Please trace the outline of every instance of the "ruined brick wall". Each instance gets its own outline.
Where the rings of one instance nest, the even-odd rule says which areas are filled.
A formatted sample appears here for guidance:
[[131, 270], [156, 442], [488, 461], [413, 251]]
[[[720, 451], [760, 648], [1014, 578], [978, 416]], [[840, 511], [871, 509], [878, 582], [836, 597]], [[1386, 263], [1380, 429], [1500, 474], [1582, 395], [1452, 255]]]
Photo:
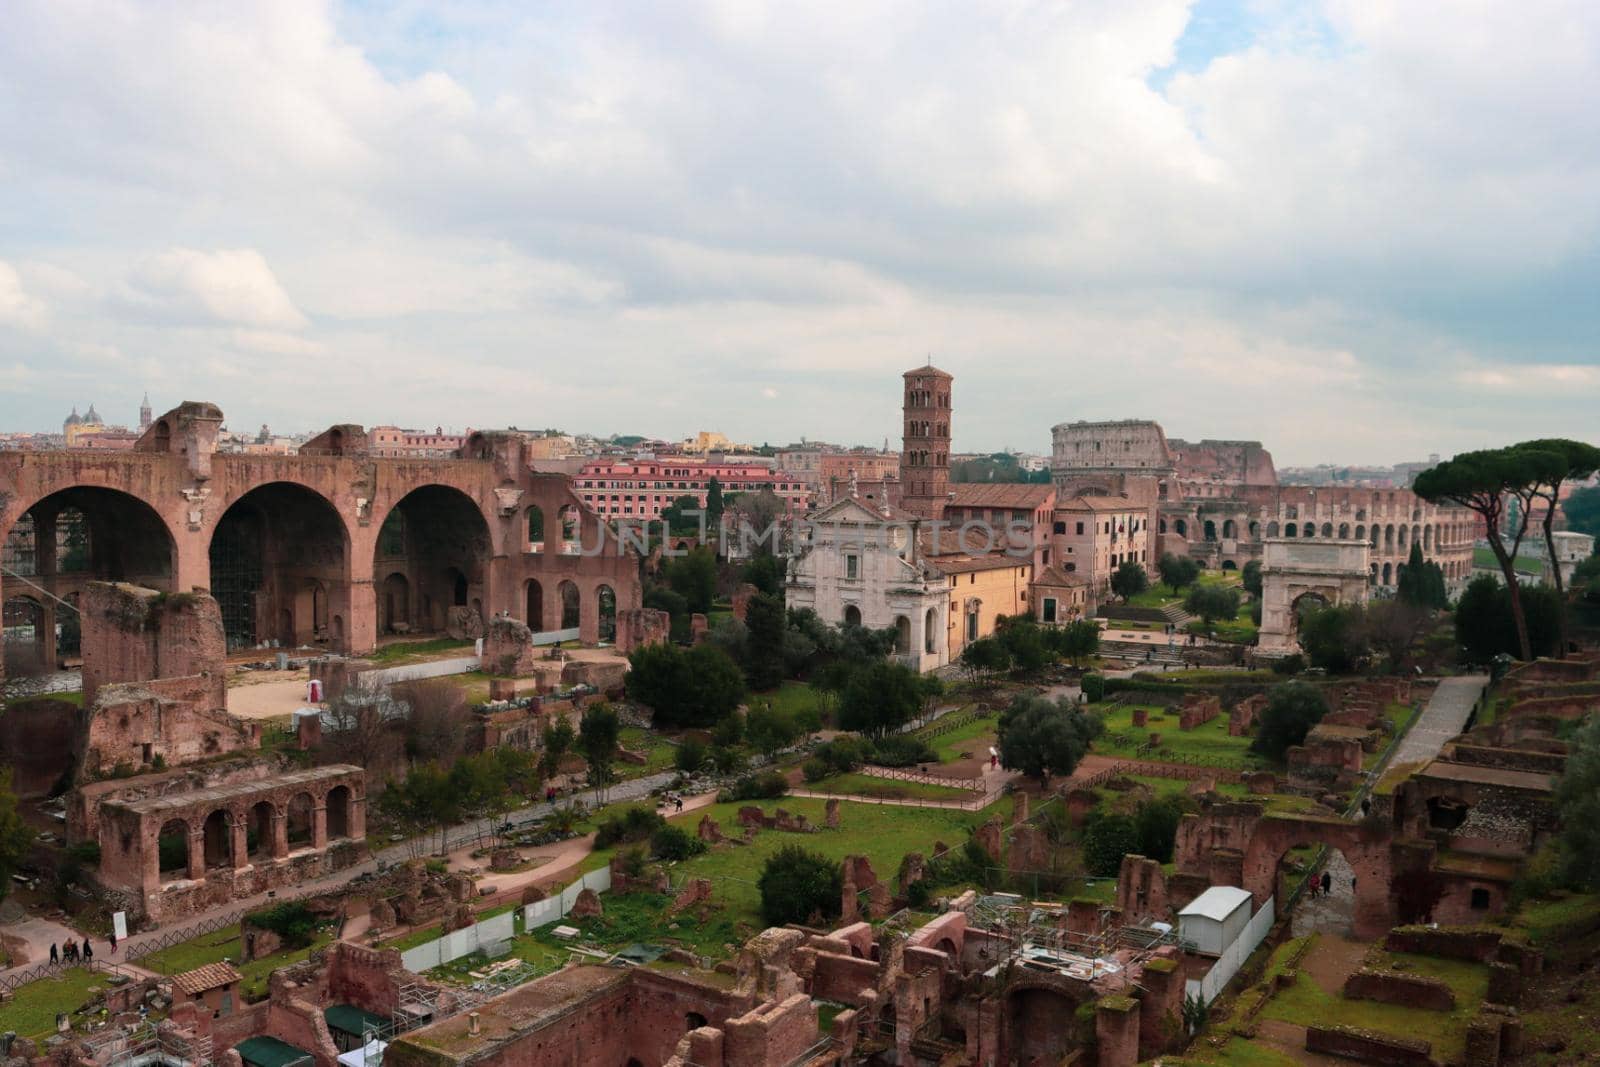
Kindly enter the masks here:
[[344, 942], [336, 942], [328, 949], [326, 980], [328, 997], [335, 1003], [347, 1003], [381, 1016], [392, 1017], [398, 1013], [400, 1002], [400, 987], [415, 977], [404, 970], [399, 950], [375, 950]]
[[1463, 927], [1414, 925], [1394, 928], [1385, 936], [1384, 945], [1390, 951], [1477, 962], [1487, 961], [1495, 955], [1504, 935], [1500, 930], [1486, 927]]
[[1455, 996], [1449, 985], [1441, 980], [1397, 972], [1362, 969], [1347, 976], [1342, 993], [1347, 999], [1370, 1000], [1382, 1003], [1407, 1005], [1427, 1010], [1447, 1012], [1456, 1007]]
[[1453, 762], [1481, 766], [1492, 766], [1555, 775], [1561, 775], [1565, 770], [1567, 759], [1565, 753], [1550, 753], [1518, 749], [1492, 747], [1458, 742], [1453, 747], [1450, 758]]
[[60, 782], [71, 778], [76, 769], [75, 755], [80, 749], [79, 739], [83, 709], [65, 701], [47, 698], [11, 702], [0, 716], [0, 758], [13, 769], [12, 787], [20, 798], [34, 798], [49, 795]]
[[504, 677], [525, 677], [535, 672], [540, 658], [532, 643], [532, 632], [526, 624], [514, 618], [496, 617], [489, 620], [483, 648], [482, 669], [487, 673]]
[[764, 1004], [737, 1018], [728, 1020], [723, 1026], [725, 1067], [765, 1067], [796, 1062], [802, 1053], [816, 1043], [819, 1035], [816, 1004], [804, 994], [796, 994], [781, 1002]]
[[81, 781], [123, 770], [163, 766], [180, 766], [234, 752], [256, 750], [260, 745], [260, 726], [234, 718], [225, 709], [215, 706], [212, 679], [205, 675], [188, 675], [100, 686], [95, 701], [80, 718], [84, 726], [74, 746], [81, 756], [76, 774]]
[[84, 706], [93, 706], [99, 688], [109, 684], [195, 676], [206, 678], [203, 701], [207, 709], [225, 709], [225, 666], [226, 646], [220, 609], [213, 597], [199, 592], [171, 594], [118, 583], [89, 582], [80, 600]]
[[1423, 1040], [1409, 1039], [1346, 1027], [1313, 1025], [1306, 1028], [1306, 1051], [1341, 1057], [1368, 1064], [1387, 1065], [1391, 1067], [1433, 1067], [1430, 1043]]

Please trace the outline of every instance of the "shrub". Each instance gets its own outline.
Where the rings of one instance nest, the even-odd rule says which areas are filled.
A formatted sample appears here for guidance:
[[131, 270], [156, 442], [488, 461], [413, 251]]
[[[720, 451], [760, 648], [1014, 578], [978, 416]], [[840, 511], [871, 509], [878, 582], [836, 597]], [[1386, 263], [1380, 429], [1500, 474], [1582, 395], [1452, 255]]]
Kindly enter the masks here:
[[687, 739], [678, 748], [675, 755], [675, 764], [677, 769], [687, 774], [692, 774], [699, 770], [707, 762], [707, 750], [705, 745], [695, 739]]
[[685, 860], [706, 850], [706, 844], [676, 825], [667, 824], [657, 829], [651, 838], [651, 850], [656, 858], [669, 861], [680, 861]]
[[758, 774], [746, 775], [736, 780], [730, 787], [719, 794], [718, 801], [723, 803], [776, 798], [785, 795], [789, 788], [783, 775], [776, 771], [767, 771]]
[[867, 754], [867, 746], [859, 739], [852, 736], [842, 735], [825, 744], [817, 750], [814, 758], [822, 760], [829, 768], [831, 773], [847, 773], [856, 769], [865, 761]]
[[802, 774], [805, 781], [811, 783], [822, 781], [835, 773], [826, 760], [815, 756], [804, 761], [802, 765]]
[[1138, 831], [1133, 819], [1123, 815], [1104, 815], [1090, 820], [1085, 829], [1083, 844], [1084, 862], [1089, 874], [1099, 877], [1117, 876], [1124, 855], [1138, 852], [1140, 844]]
[[1327, 699], [1319, 688], [1304, 682], [1292, 681], [1274, 687], [1269, 692], [1267, 704], [1259, 716], [1256, 736], [1251, 745], [1251, 749], [1279, 761], [1283, 760], [1287, 749], [1303, 743], [1308, 733], [1328, 711]]
[[650, 839], [655, 832], [665, 825], [665, 819], [657, 812], [643, 808], [631, 808], [620, 814], [607, 817], [600, 822], [596, 832], [595, 849], [608, 848], [619, 843], [636, 843]]
[[870, 761], [880, 765], [891, 767], [904, 767], [927, 762], [937, 762], [937, 754], [925, 740], [907, 735], [897, 735], [880, 739], [870, 744]]
[[1083, 676], [1081, 685], [1085, 700], [1092, 703], [1102, 701], [1105, 697], [1105, 677], [1097, 673], [1090, 673]]
[[248, 924], [277, 934], [289, 947], [300, 948], [310, 944], [313, 938], [317, 924], [317, 918], [302, 901], [287, 901], [249, 914], [246, 918]]
[[784, 846], [767, 861], [758, 880], [763, 920], [770, 926], [809, 922], [815, 917], [825, 920], [837, 917], [841, 910], [842, 874], [838, 863], [792, 844]]
[[1296, 675], [1304, 671], [1306, 666], [1304, 658], [1299, 652], [1276, 660], [1272, 664], [1272, 669], [1275, 673], [1286, 676]]

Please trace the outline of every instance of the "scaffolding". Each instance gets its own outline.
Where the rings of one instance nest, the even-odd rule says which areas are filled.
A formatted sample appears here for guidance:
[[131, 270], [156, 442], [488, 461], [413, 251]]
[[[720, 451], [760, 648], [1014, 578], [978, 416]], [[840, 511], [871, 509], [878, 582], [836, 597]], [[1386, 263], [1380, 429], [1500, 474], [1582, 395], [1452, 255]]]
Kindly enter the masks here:
[[108, 1067], [146, 1067], [157, 1064], [167, 1067], [209, 1067], [213, 1062], [212, 1038], [192, 1036], [175, 1026], [160, 1027], [146, 1018], [130, 1027], [107, 1027], [85, 1038], [83, 1043], [94, 1061]]
[[1098, 909], [1093, 930], [1068, 930], [1066, 906], [1060, 904], [1030, 901], [1011, 893], [978, 897], [968, 911], [969, 924], [1000, 935], [1009, 945], [1009, 955], [990, 972], [997, 975], [1003, 968], [1015, 967], [1053, 972], [1087, 981], [1137, 968], [1166, 947], [1183, 947], [1176, 931], [1170, 928], [1131, 926], [1113, 922], [1114, 907], [1108, 904]]
[[263, 536], [259, 518], [251, 512], [225, 514], [212, 539], [209, 551], [211, 594], [219, 605], [229, 650], [254, 646], [258, 639], [256, 623], [256, 598], [263, 581]]

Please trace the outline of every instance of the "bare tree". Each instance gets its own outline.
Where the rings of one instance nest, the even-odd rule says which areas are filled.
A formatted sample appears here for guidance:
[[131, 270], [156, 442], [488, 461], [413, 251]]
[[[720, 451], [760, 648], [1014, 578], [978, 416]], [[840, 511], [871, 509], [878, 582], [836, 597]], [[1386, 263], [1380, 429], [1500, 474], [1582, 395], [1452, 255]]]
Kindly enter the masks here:
[[338, 762], [351, 763], [371, 770], [390, 766], [400, 752], [401, 740], [399, 730], [404, 711], [395, 703], [387, 685], [368, 676], [360, 676], [335, 700], [328, 702], [324, 715], [323, 746]]
[[468, 730], [472, 717], [463, 692], [459, 686], [441, 678], [412, 680], [395, 686], [393, 690], [395, 699], [409, 708], [405, 726], [405, 744], [407, 755], [413, 759], [428, 759], [447, 765], [454, 762], [465, 750]]

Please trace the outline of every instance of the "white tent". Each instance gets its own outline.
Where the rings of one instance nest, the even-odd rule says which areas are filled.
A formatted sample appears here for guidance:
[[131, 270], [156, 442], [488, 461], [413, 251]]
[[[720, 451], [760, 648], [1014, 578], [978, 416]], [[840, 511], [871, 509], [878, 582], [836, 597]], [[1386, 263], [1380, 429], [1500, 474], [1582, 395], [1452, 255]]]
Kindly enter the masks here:
[[374, 1039], [361, 1048], [342, 1053], [337, 1058], [339, 1063], [345, 1067], [378, 1067], [382, 1061], [382, 1054], [387, 1046], [387, 1042]]

